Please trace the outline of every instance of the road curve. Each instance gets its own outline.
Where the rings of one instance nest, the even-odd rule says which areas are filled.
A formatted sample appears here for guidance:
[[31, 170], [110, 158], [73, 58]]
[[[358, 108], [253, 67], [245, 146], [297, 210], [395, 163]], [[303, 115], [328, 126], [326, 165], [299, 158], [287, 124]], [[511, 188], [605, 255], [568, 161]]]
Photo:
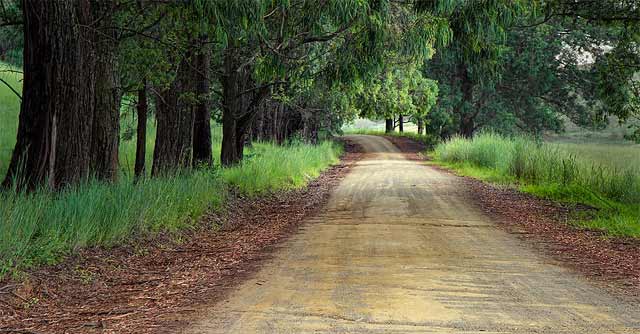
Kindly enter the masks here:
[[464, 188], [457, 178], [415, 161], [406, 160], [396, 147], [384, 138], [371, 136], [351, 136], [370, 154], [358, 163], [335, 191], [323, 214], [313, 219], [279, 249], [271, 260], [251, 279], [242, 284], [223, 301], [216, 305], [186, 332], [193, 333], [592, 333], [640, 333], [640, 308], [620, 301], [591, 284], [585, 279], [530, 250], [515, 237], [501, 230], [464, 196]]

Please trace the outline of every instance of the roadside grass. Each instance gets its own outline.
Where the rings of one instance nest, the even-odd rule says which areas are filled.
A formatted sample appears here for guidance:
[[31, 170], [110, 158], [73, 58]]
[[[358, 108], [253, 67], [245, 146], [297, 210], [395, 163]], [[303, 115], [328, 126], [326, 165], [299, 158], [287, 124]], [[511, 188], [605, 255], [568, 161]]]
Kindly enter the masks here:
[[[151, 235], [161, 232], [173, 232], [192, 226], [205, 211], [219, 209], [230, 196], [231, 188], [250, 196], [303, 187], [323, 170], [338, 162], [342, 147], [334, 142], [324, 142], [316, 146], [295, 142], [280, 146], [270, 143], [255, 143], [245, 151], [245, 160], [238, 166], [222, 169], [219, 165], [222, 132], [219, 125], [212, 124], [212, 148], [214, 160], [214, 167], [179, 173], [173, 177], [144, 178], [134, 183], [133, 173], [136, 147], [135, 133], [126, 133], [135, 129], [135, 119], [123, 109], [120, 149], [120, 176], [118, 182], [111, 184], [92, 181], [55, 193], [43, 189], [32, 193], [21, 193], [0, 190], [0, 279], [40, 265], [55, 263], [83, 247], [111, 247], [126, 242], [136, 236]], [[5, 175], [16, 139], [20, 99], [7, 88], [0, 84], [0, 178]], [[151, 116], [147, 125], [146, 173], [150, 173], [156, 134], [155, 121]], [[10, 68], [0, 62], [0, 77], [17, 89], [21, 86], [19, 74], [1, 71]]]
[[303, 187], [323, 170], [337, 162], [342, 147], [332, 142], [324, 142], [316, 146], [300, 143], [292, 143], [283, 147], [268, 143], [257, 143], [251, 148], [245, 161], [238, 166], [226, 169], [210, 168], [182, 173], [173, 177], [157, 178], [146, 178], [135, 184], [127, 177], [114, 184], [91, 182], [56, 193], [43, 190], [30, 194], [11, 192], [0, 192], [0, 278], [10, 273], [15, 273], [38, 265], [55, 263], [80, 248], [95, 246], [110, 247], [126, 241], [133, 235], [151, 234], [163, 231], [174, 232], [194, 224], [202, 214], [209, 210], [217, 210], [229, 197], [230, 189], [234, 188], [250, 196]]
[[303, 187], [311, 180], [317, 177], [328, 165], [337, 163], [342, 152], [342, 147], [334, 142], [326, 141], [314, 147], [297, 142], [281, 146], [271, 143], [254, 143], [248, 151], [249, 158], [245, 160], [238, 166], [222, 170], [222, 179], [242, 192], [251, 196], [277, 191], [294, 189]]
[[404, 137], [409, 138], [415, 141], [422, 143], [429, 148], [433, 148], [438, 143], [438, 139], [432, 135], [424, 134], [426, 135], [421, 135], [415, 132], [393, 132], [387, 133], [384, 131], [379, 130], [361, 129], [347, 129], [344, 134], [351, 134], [372, 135], [383, 136]]
[[515, 184], [522, 191], [544, 198], [571, 204], [582, 203], [598, 209], [594, 217], [575, 217], [574, 223], [582, 227], [595, 228], [606, 231], [607, 235], [640, 237], [640, 167], [630, 162], [626, 165], [617, 163], [609, 164], [597, 161], [585, 155], [575, 154], [571, 151], [557, 145], [541, 142], [525, 137], [506, 137], [491, 133], [482, 133], [472, 139], [454, 138], [437, 146], [432, 153], [436, 163], [455, 170], [464, 175], [499, 184]]

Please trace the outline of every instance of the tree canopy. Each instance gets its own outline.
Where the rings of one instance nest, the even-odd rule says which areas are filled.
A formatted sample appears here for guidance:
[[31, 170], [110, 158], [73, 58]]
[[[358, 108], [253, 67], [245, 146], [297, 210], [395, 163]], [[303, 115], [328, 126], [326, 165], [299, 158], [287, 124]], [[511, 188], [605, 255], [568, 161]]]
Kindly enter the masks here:
[[[154, 176], [214, 163], [211, 153], [211, 122], [222, 124], [223, 134], [220, 164], [235, 165], [243, 159], [244, 146], [254, 140], [284, 141], [295, 136], [312, 141], [339, 131], [342, 124], [359, 116], [387, 120], [387, 128], [401, 127], [407, 118], [434, 136], [471, 135], [487, 127], [504, 133], [560, 131], [566, 118], [581, 126], [601, 126], [611, 114], [625, 120], [640, 117], [638, 70], [640, 66], [640, 11], [635, 1], [485, 0], [479, 1], [457, 0], [203, 0], [181, 1], [132, 0], [62, 0], [54, 2], [0, 0], [0, 56], [23, 68], [25, 75], [18, 141], [5, 183], [33, 187], [48, 183], [53, 189], [91, 177], [110, 182], [117, 177], [118, 145], [123, 138], [120, 133], [122, 112], [135, 114], [140, 157], [144, 157], [147, 117], [155, 119], [157, 131], [152, 170]], [[143, 174], [144, 160], [137, 162], [136, 174]], [[41, 57], [52, 57], [44, 66]], [[72, 99], [68, 87], [76, 87]]]

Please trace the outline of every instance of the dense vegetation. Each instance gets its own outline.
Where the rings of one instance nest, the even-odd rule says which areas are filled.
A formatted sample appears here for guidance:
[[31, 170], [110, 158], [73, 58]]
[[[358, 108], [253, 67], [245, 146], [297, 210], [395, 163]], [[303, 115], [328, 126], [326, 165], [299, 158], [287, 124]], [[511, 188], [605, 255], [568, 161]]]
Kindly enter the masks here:
[[[640, 236], [640, 166], [625, 161], [624, 167], [611, 163], [597, 162], [590, 158], [573, 154], [564, 147], [538, 141], [528, 137], [515, 137], [511, 138], [491, 133], [482, 133], [470, 139], [457, 137], [437, 146], [434, 151], [434, 156], [437, 161], [455, 169], [463, 174], [502, 184], [517, 184], [521, 190], [549, 199], [570, 203], [583, 203], [599, 209], [595, 218], [576, 217], [576, 222], [584, 226], [603, 229], [613, 235]], [[637, 153], [636, 148], [628, 148], [633, 152]]]
[[[251, 195], [298, 186], [336, 160], [339, 148], [325, 141], [356, 117], [385, 120], [386, 132], [401, 131], [408, 120], [417, 124], [419, 139], [427, 143], [457, 135], [471, 137], [479, 130], [540, 135], [545, 130], [560, 131], [566, 118], [581, 126], [598, 128], [613, 114], [626, 121], [640, 116], [638, 80], [640, 29], [640, 8], [632, 1], [486, 0], [478, 1], [456, 0], [202, 0], [180, 1], [130, 0], [0, 0], [0, 170], [3, 176], [0, 210], [0, 254], [4, 268], [45, 262], [80, 246], [113, 244], [138, 231], [174, 228], [221, 201], [231, 186]], [[611, 183], [593, 191], [615, 202], [628, 203]], [[597, 186], [578, 167], [575, 182], [581, 186]], [[619, 182], [615, 172], [603, 171], [601, 182]], [[629, 138], [640, 138], [640, 132], [630, 132]], [[544, 183], [551, 182], [557, 176], [545, 176]]]

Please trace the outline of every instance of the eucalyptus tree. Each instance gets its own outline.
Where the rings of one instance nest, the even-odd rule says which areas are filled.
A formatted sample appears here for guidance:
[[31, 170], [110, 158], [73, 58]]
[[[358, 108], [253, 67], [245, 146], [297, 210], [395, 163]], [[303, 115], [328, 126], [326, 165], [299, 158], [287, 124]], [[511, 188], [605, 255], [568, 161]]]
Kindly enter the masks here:
[[[427, 64], [428, 75], [438, 79], [443, 93], [434, 112], [429, 115], [429, 129], [445, 137], [457, 132], [466, 135], [481, 127], [489, 127], [504, 132], [520, 132], [539, 133], [543, 130], [562, 130], [564, 117], [581, 126], [596, 126], [606, 120], [605, 113], [616, 114], [624, 118], [633, 115], [634, 84], [633, 75], [638, 71], [628, 64], [637, 62], [637, 42], [630, 42], [630, 33], [637, 25], [638, 8], [625, 1], [535, 1], [513, 13], [515, 17], [502, 26], [502, 36], [484, 43], [496, 52], [480, 52], [471, 65], [465, 65], [471, 78], [470, 82], [449, 75], [461, 65], [460, 56], [464, 55], [465, 39], [475, 35], [467, 32], [447, 49], [440, 50], [434, 61]], [[468, 112], [464, 111], [465, 100]], [[455, 22], [451, 25], [456, 32]]]
[[481, 86], [496, 77], [498, 72], [497, 64], [507, 38], [507, 30], [517, 19], [528, 10], [529, 1], [494, 0], [469, 1], [456, 1], [426, 2], [425, 7], [448, 18], [450, 27], [453, 32], [452, 43], [445, 49], [441, 49], [427, 66], [428, 70], [427, 75], [449, 86], [448, 92], [455, 94], [445, 97], [455, 99], [445, 102], [452, 110], [452, 115], [458, 126], [457, 132], [464, 136], [470, 137], [478, 127], [476, 121], [479, 111], [474, 102], [477, 95], [477, 87]]
[[117, 163], [117, 122], [118, 99], [112, 75], [114, 63], [111, 54], [106, 51], [111, 43], [111, 29], [107, 28], [115, 2], [100, 3], [87, 0], [61, 0], [57, 1], [23, 1], [20, 6], [24, 37], [24, 72], [23, 91], [17, 139], [4, 185], [33, 188], [48, 181], [50, 188], [56, 188], [85, 179], [92, 174], [100, 178], [111, 179], [115, 177], [115, 167]]

